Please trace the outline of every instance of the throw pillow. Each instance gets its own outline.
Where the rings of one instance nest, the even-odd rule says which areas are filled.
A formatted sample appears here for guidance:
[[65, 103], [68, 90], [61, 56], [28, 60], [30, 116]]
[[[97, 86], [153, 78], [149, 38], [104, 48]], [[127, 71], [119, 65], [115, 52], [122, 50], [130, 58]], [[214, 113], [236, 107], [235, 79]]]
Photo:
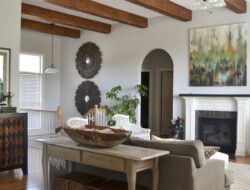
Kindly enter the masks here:
[[163, 138], [153, 135], [151, 135], [151, 140], [156, 141], [163, 141], [167, 142], [174, 141], [180, 141], [182, 140], [171, 138]]
[[208, 159], [213, 155], [220, 150], [220, 147], [216, 146], [204, 146], [204, 152], [206, 159]]

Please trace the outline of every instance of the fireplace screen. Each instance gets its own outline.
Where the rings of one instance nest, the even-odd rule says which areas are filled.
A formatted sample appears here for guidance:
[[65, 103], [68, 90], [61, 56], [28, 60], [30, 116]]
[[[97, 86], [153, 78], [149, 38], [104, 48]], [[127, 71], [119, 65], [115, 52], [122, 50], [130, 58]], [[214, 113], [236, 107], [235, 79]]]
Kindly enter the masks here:
[[235, 153], [236, 145], [236, 132], [237, 120], [237, 116], [236, 112], [230, 112], [208, 111], [197, 111], [196, 116], [196, 139], [200, 139], [206, 145], [214, 146], [218, 146], [221, 147], [221, 151], [226, 153], [230, 153], [234, 154]]
[[221, 145], [225, 145], [227, 146], [231, 144], [231, 140], [233, 135], [232, 132], [234, 132], [230, 129], [234, 126], [230, 126], [233, 124], [233, 120], [225, 119], [213, 119], [213, 120], [206, 118], [200, 118], [199, 121], [202, 129], [200, 131], [199, 129], [200, 133], [199, 135], [206, 143], [216, 145], [220, 144]]

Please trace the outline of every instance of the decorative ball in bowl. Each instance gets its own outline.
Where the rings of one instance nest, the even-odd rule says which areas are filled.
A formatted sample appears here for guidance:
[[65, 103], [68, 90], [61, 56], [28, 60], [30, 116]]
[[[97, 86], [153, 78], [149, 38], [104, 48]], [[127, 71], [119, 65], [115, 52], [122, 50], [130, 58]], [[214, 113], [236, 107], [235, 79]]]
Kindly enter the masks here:
[[113, 147], [118, 145], [122, 143], [128, 139], [131, 135], [131, 131], [127, 131], [120, 129], [114, 129], [109, 127], [103, 126], [93, 126], [88, 125], [78, 128], [71, 128], [67, 126], [63, 128], [70, 138], [76, 142], [82, 145], [93, 145], [101, 147]]

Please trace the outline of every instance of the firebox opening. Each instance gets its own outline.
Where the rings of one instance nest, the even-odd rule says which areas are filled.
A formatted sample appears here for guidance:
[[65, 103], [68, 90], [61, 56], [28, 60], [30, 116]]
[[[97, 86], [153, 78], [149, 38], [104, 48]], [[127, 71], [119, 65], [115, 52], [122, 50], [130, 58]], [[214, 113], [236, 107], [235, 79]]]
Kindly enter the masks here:
[[221, 148], [220, 151], [221, 152], [227, 153], [230, 157], [230, 158], [234, 158], [235, 156], [236, 147], [237, 127], [237, 112], [215, 111], [203, 111], [197, 110], [196, 113], [196, 139], [203, 141], [204, 145], [209, 146], [218, 146]]

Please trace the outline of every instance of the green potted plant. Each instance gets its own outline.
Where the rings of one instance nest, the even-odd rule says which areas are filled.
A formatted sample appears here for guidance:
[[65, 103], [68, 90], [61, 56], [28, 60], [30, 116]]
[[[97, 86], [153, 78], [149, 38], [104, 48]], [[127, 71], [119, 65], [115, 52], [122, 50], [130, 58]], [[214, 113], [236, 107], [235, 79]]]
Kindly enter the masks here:
[[[107, 105], [103, 105], [102, 108], [105, 108], [107, 112], [106, 112], [109, 126], [110, 125], [114, 125], [116, 123], [112, 120], [112, 116], [116, 114], [120, 114], [129, 115], [130, 120], [132, 123], [136, 123], [136, 109], [140, 102], [138, 96], [129, 94], [121, 95], [120, 94], [120, 93], [122, 90], [121, 86], [114, 86], [110, 91], [106, 93], [106, 97], [107, 99], [112, 101], [112, 105], [111, 106]], [[148, 94], [148, 89], [146, 86], [142, 85], [137, 85], [134, 87], [137, 93], [139, 93], [140, 96], [147, 96]]]

